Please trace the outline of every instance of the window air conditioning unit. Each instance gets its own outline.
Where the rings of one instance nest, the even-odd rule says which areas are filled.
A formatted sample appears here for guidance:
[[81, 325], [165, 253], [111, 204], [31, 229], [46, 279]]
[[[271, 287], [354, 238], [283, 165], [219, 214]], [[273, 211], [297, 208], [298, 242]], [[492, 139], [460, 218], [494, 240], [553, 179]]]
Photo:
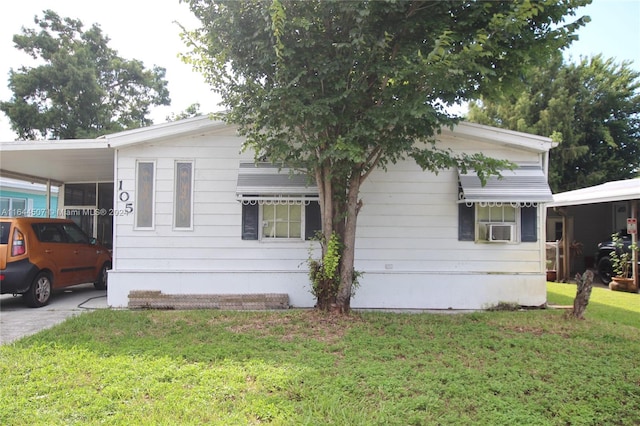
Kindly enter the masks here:
[[491, 242], [513, 242], [515, 239], [515, 224], [509, 223], [491, 223], [487, 225], [487, 240]]

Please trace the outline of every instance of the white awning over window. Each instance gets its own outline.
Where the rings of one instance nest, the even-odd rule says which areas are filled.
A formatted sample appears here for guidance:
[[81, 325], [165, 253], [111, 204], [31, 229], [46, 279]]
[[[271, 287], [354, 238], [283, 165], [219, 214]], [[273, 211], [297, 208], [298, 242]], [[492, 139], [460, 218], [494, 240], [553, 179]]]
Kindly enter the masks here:
[[522, 165], [513, 170], [501, 170], [501, 177], [493, 176], [488, 178], [485, 186], [482, 185], [474, 170], [469, 170], [467, 174], [459, 173], [460, 190], [459, 203], [478, 203], [485, 204], [496, 203], [526, 205], [550, 202], [554, 200], [546, 177], [541, 167], [537, 165]]
[[292, 170], [288, 168], [281, 168], [277, 165], [270, 163], [241, 162], [239, 166], [236, 192], [238, 200], [245, 202], [276, 203], [280, 202], [284, 203], [317, 200], [318, 190], [314, 182], [310, 181], [307, 175]]

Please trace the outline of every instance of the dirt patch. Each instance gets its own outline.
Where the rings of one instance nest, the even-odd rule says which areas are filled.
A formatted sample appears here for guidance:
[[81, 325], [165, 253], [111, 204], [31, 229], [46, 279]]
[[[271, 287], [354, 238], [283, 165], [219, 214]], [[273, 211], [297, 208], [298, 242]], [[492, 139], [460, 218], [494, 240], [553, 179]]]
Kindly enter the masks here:
[[312, 339], [325, 343], [331, 343], [339, 340], [355, 325], [363, 321], [358, 315], [343, 315], [321, 312], [314, 309], [285, 314], [279, 313], [263, 316], [247, 318], [243, 318], [242, 323], [232, 325], [227, 328], [230, 332], [257, 334], [263, 336], [279, 337], [284, 341], [291, 341], [297, 338]]
[[558, 335], [567, 338], [571, 337], [569, 332], [566, 328], [559, 327], [556, 329], [543, 328], [534, 326], [507, 326], [503, 325], [499, 327], [503, 330], [512, 332], [517, 333], [523, 333], [530, 334], [535, 336], [552, 335]]

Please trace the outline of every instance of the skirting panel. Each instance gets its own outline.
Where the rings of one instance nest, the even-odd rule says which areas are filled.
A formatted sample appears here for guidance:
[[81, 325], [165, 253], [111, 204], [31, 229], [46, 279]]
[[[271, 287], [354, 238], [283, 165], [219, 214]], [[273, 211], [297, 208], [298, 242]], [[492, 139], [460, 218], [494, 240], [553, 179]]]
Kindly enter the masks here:
[[501, 302], [514, 303], [524, 306], [540, 306], [546, 304], [546, 277], [542, 274], [473, 274], [447, 273], [397, 273], [367, 273], [362, 278], [362, 285], [357, 290], [351, 304], [352, 308], [409, 309], [429, 309], [476, 310], [489, 308]]
[[[356, 290], [351, 306], [357, 309], [405, 309], [472, 310], [485, 309], [501, 302], [516, 303], [525, 306], [540, 306], [546, 303], [546, 277], [542, 274], [472, 274], [400, 272], [386, 273], [369, 272], [360, 277], [361, 284]], [[159, 291], [167, 295], [206, 294], [252, 294], [271, 293], [288, 294], [291, 307], [305, 308], [315, 306], [315, 299], [311, 293], [308, 275], [304, 272], [265, 271], [261, 272], [229, 272], [187, 271], [183, 272], [163, 271], [110, 271], [108, 278], [108, 304], [115, 308], [127, 308], [131, 291]]]

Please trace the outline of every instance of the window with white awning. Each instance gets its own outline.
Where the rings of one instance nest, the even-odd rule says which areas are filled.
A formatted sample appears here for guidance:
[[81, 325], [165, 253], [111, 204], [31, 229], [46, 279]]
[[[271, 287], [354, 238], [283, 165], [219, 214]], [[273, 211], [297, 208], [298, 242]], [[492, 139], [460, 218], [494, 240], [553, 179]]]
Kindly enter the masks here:
[[537, 241], [538, 204], [554, 201], [543, 169], [537, 165], [520, 165], [513, 170], [502, 170], [499, 176], [489, 176], [484, 186], [474, 170], [459, 174], [459, 241], [513, 243]]
[[247, 240], [307, 240], [313, 238], [315, 234], [321, 227], [317, 188], [314, 182], [304, 173], [269, 163], [240, 162], [239, 166], [236, 193], [237, 198], [242, 204], [242, 239]]

